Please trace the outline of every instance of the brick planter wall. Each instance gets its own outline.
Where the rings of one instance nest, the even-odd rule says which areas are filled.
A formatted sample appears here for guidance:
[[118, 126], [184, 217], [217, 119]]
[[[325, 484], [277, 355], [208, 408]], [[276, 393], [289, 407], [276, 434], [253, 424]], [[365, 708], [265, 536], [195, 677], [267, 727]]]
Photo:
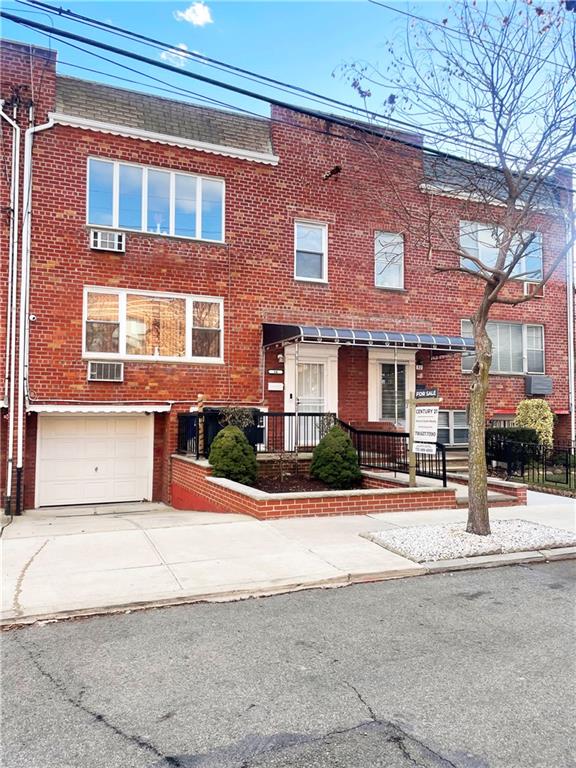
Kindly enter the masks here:
[[[527, 504], [527, 486], [520, 483], [509, 482], [495, 478], [488, 477], [487, 489], [491, 491], [508, 495], [516, 500], [516, 504], [521, 505]], [[447, 477], [450, 482], [464, 485], [468, 485], [467, 478], [454, 474], [448, 473]]]
[[234, 512], [248, 514], [259, 519], [308, 516], [341, 515], [430, 509], [457, 508], [454, 489], [434, 488], [399, 488], [373, 477], [366, 479], [370, 487], [358, 490], [305, 493], [271, 494], [255, 489], [250, 489], [228, 480], [211, 477], [211, 468], [207, 463], [182, 456], [172, 455], [172, 505], [179, 509], [219, 512]]

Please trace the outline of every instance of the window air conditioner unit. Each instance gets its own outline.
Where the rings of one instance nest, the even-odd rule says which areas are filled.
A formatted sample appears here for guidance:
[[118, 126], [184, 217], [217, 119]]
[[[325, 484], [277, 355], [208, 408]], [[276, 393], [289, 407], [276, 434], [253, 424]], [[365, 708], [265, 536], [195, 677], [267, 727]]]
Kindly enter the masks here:
[[88, 366], [88, 381], [115, 382], [123, 382], [124, 365], [120, 362], [94, 361], [89, 361]]
[[91, 249], [96, 250], [119, 252], [125, 252], [125, 233], [103, 230], [96, 230], [94, 229], [90, 231], [90, 245]]
[[542, 375], [531, 375], [525, 377], [525, 392], [527, 395], [538, 396], [545, 396], [553, 394], [553, 382], [551, 377]]
[[532, 296], [536, 298], [544, 298], [544, 285], [542, 285], [538, 282], [524, 282], [524, 296]]

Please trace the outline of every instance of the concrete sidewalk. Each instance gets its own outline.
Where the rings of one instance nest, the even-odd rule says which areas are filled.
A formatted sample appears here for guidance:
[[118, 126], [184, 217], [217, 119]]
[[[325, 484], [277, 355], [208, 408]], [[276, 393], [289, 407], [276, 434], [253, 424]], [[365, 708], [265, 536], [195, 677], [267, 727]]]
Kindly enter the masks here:
[[[6, 625], [45, 618], [202, 600], [227, 600], [321, 586], [339, 586], [356, 582], [424, 575], [428, 569], [361, 538], [359, 534], [408, 525], [438, 524], [465, 520], [466, 510], [405, 512], [322, 518], [295, 518], [262, 522], [243, 515], [183, 512], [156, 504], [131, 505], [113, 507], [73, 508], [29, 513], [15, 520], [5, 529], [2, 540], [2, 623]], [[540, 493], [529, 493], [529, 506], [492, 509], [492, 519], [521, 518], [574, 531], [576, 501]], [[510, 558], [515, 556], [495, 555], [491, 559]]]

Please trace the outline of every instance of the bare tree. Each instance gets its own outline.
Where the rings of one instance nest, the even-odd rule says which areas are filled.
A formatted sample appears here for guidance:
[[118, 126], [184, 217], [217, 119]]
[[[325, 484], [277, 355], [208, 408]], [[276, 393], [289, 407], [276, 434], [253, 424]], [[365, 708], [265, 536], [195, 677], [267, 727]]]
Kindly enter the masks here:
[[[565, 265], [574, 245], [572, 171], [576, 150], [576, 16], [567, 10], [565, 1], [539, 8], [530, 0], [478, 4], [473, 0], [456, 0], [449, 17], [436, 23], [412, 17], [401, 44], [388, 43], [389, 66], [385, 71], [364, 61], [349, 65], [344, 69], [356, 91], [369, 103], [378, 93], [388, 115], [422, 125], [425, 133], [424, 176], [420, 188], [428, 197], [418, 213], [404, 204], [400, 210], [403, 226], [427, 242], [427, 251], [438, 273], [456, 273], [479, 286], [477, 306], [470, 319], [476, 358], [471, 366], [469, 416], [469, 533], [490, 534], [485, 447], [486, 404], [493, 347], [486, 327], [493, 307], [499, 304], [515, 306], [533, 299], [559, 267]], [[458, 202], [461, 224], [459, 233], [447, 225], [434, 201], [446, 194]], [[542, 236], [553, 236], [558, 246], [553, 258], [540, 259]], [[368, 140], [371, 153], [378, 153], [378, 141]]]

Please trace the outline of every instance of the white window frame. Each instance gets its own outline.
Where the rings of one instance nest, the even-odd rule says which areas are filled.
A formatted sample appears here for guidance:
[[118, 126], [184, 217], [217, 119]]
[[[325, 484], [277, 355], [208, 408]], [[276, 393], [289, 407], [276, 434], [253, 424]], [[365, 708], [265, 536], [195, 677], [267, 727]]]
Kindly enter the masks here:
[[381, 364], [386, 363], [396, 363], [406, 366], [406, 400], [408, 402], [409, 393], [416, 391], [416, 352], [408, 349], [388, 349], [369, 347], [368, 352], [368, 422], [375, 422], [389, 421], [382, 418], [382, 385]]
[[[500, 371], [490, 370], [490, 375], [505, 375], [510, 376], [533, 375], [545, 375], [546, 371], [545, 327], [542, 323], [518, 323], [510, 321], [490, 320], [488, 324], [501, 325], [513, 325], [522, 327], [522, 351], [523, 371]], [[532, 371], [528, 369], [527, 331], [528, 327], [541, 327], [542, 339], [543, 367], [543, 371]], [[465, 328], [465, 324], [471, 321], [464, 319], [461, 322], [461, 334], [466, 336]], [[462, 358], [462, 373], [470, 375], [471, 371], [464, 369], [463, 362], [464, 358]]]
[[[542, 232], [527, 230], [523, 232], [524, 237], [534, 234], [540, 246], [540, 277], [530, 276], [526, 274], [526, 254], [521, 257], [509, 279], [524, 282], [540, 282], [544, 273], [544, 264], [543, 243]], [[461, 235], [462, 225], [467, 225], [475, 227], [475, 236], [478, 243], [478, 234], [480, 230], [485, 231], [493, 230], [493, 225], [477, 221], [465, 220], [459, 220], [459, 244], [461, 249], [465, 250], [461, 243]], [[466, 263], [467, 259], [461, 255], [460, 261], [460, 265], [466, 268], [479, 271], [479, 267], [471, 262]], [[480, 244], [478, 244], [478, 257], [481, 262], [485, 263], [482, 257]], [[517, 275], [513, 274], [516, 270]]]
[[[404, 290], [405, 286], [405, 239], [402, 233], [389, 232], [384, 230], [374, 230], [374, 284], [376, 288], [386, 290]], [[401, 243], [402, 251], [400, 264], [401, 268], [400, 275], [400, 285], [381, 284], [377, 282], [378, 278], [377, 267], [379, 261], [376, 250], [378, 238], [384, 235], [391, 239], [395, 239]]]
[[[294, 219], [294, 280], [301, 282], [308, 282], [326, 284], [328, 283], [328, 224], [324, 222], [304, 219]], [[322, 245], [323, 249], [322, 270], [323, 278], [318, 278], [302, 277], [297, 274], [297, 230], [299, 225], [314, 226], [322, 229]]]
[[[99, 286], [84, 286], [83, 295], [82, 357], [86, 359], [113, 360], [144, 362], [162, 362], [216, 364], [224, 364], [224, 299], [220, 297], [171, 293]], [[153, 298], [168, 298], [184, 300], [186, 304], [185, 350], [185, 356], [140, 355], [126, 354], [126, 296], [135, 294]], [[109, 353], [93, 352], [86, 350], [86, 325], [88, 321], [88, 293], [114, 294], [118, 296], [119, 352]], [[192, 356], [192, 331], [193, 301], [217, 303], [219, 307], [219, 317], [220, 345], [218, 357]]]
[[[87, 182], [86, 191], [86, 218], [87, 226], [97, 229], [117, 230], [129, 232], [134, 232], [159, 237], [167, 237], [197, 241], [219, 243], [225, 243], [225, 223], [226, 189], [225, 179], [221, 177], [201, 175], [173, 169], [151, 166], [94, 156], [88, 156], [87, 161], [86, 178]], [[95, 224], [90, 222], [89, 200], [90, 196], [90, 161], [99, 161], [113, 164], [113, 180], [112, 199], [113, 203], [112, 218], [112, 225]], [[119, 226], [119, 181], [121, 165], [134, 167], [142, 169], [142, 210], [141, 214], [142, 228], [138, 229], [123, 227]], [[147, 229], [148, 175], [149, 170], [162, 172], [170, 174], [169, 185], [170, 189], [169, 206], [169, 230], [167, 234], [157, 233]], [[192, 237], [175, 233], [175, 175], [189, 176], [196, 179], [196, 235]], [[210, 181], [219, 181], [222, 185], [222, 208], [221, 227], [222, 235], [221, 239], [211, 239], [202, 237], [202, 183], [204, 179]]]
[[[454, 417], [456, 413], [462, 413], [466, 414], [466, 409], [441, 409], [439, 413], [448, 413], [448, 427], [438, 427], [438, 432], [441, 429], [448, 429], [449, 437], [449, 442], [445, 445], [454, 446], [467, 446], [470, 441], [462, 442], [455, 442], [454, 439], [455, 430], [460, 429], [464, 429], [464, 427], [456, 427]], [[468, 433], [470, 427], [467, 419], [467, 425]]]

